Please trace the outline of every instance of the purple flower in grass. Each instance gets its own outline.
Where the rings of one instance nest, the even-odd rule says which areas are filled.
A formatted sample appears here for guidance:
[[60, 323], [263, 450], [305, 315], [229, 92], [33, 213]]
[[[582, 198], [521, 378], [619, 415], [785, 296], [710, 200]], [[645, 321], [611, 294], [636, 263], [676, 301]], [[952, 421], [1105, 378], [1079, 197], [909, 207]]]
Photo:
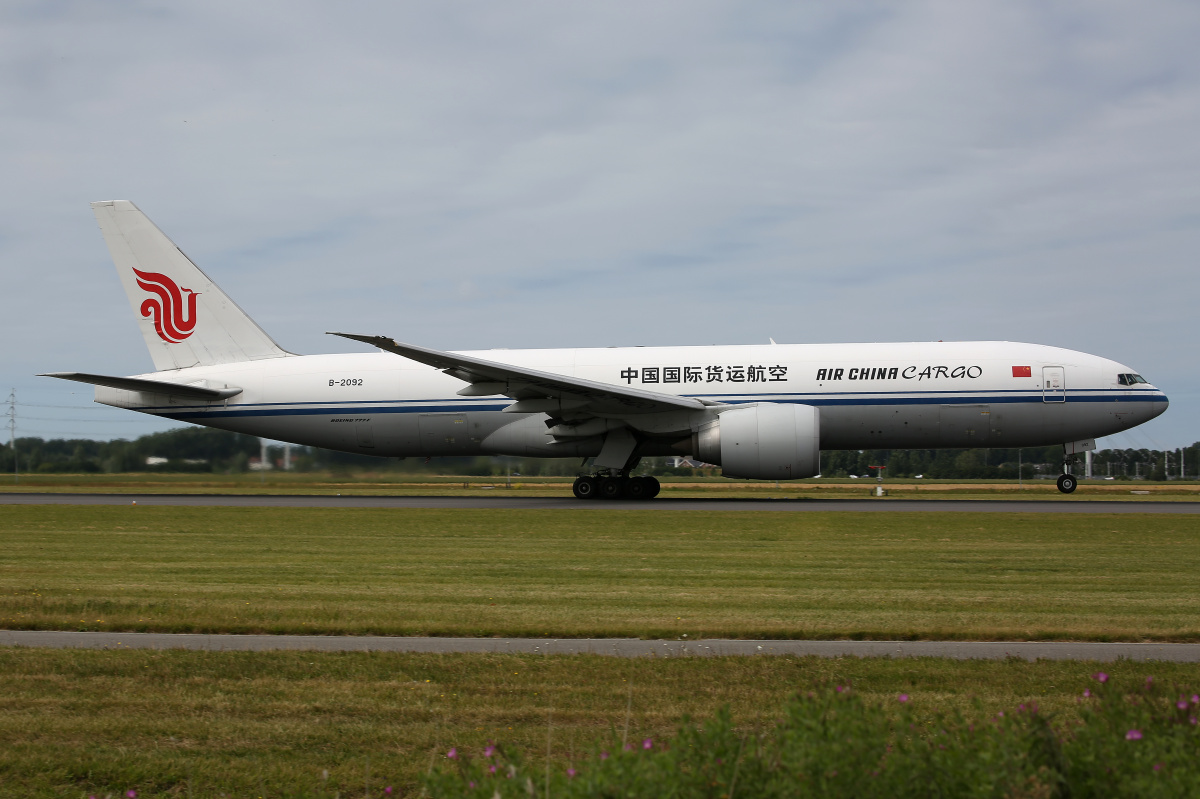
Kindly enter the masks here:
[[385, 787], [384, 791], [385, 795], [389, 796], [393, 793], [393, 789], [390, 785]]
[[610, 756], [608, 752], [606, 751], [601, 751], [600, 756], [601, 760], [607, 760]]
[[568, 778], [574, 779], [577, 773], [573, 767], [569, 767], [567, 771]]
[[1182, 710], [1186, 710], [1189, 706], [1187, 702], [1181, 699], [1176, 705], [1178, 709]]
[[1090, 691], [1090, 689], [1085, 689], [1084, 693], [1083, 694], [1084, 697], [1091, 697], [1092, 695]]
[[131, 789], [126, 792], [125, 796], [129, 799], [136, 799], [137, 793], [135, 790]]
[[651, 738], [647, 738], [643, 740], [642, 746], [643, 750], [648, 750], [653, 748], [653, 742]]
[[448, 752], [446, 756], [449, 759], [457, 759], [458, 755], [456, 747], [452, 747]]
[[1200, 694], [1193, 694], [1191, 698], [1191, 704], [1200, 704]]
[[1155, 763], [1153, 767], [1153, 771], [1156, 772], [1160, 771], [1163, 767], [1163, 763]]
[[490, 758], [494, 756], [496, 750], [494, 745], [489, 744], [484, 751], [484, 757]]
[[906, 693], [901, 693], [898, 697], [898, 702], [905, 703], [909, 701], [909, 697]]
[[1091, 676], [1102, 684], [1107, 682], [1109, 678], [1108, 674], [1104, 672], [1097, 672]]
[[1132, 741], [1142, 739], [1143, 735], [1141, 731], [1136, 729], [1130, 729], [1126, 734], [1124, 739]]

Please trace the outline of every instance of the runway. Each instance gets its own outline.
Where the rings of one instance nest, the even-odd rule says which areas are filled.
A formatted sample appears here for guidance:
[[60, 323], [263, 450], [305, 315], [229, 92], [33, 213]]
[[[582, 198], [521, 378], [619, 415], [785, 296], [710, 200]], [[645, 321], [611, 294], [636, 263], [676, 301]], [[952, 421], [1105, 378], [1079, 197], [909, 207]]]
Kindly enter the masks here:
[[182, 494], [2, 493], [0, 504], [18, 505], [177, 506], [327, 508], [423, 508], [427, 509], [592, 510], [755, 511], [790, 512], [950, 512], [1200, 514], [1200, 501], [1061, 500], [1027, 500], [889, 499], [740, 499], [719, 497], [686, 499], [660, 498], [648, 501], [616, 500], [581, 501], [571, 497], [487, 496], [381, 496]]
[[1200, 662], [1200, 644], [1156, 643], [987, 642], [903, 641], [798, 641], [709, 639], [692, 642], [630, 639], [535, 639], [272, 635], [184, 634], [0, 630], [0, 646], [102, 649], [174, 649], [212, 651], [268, 651], [291, 650], [339, 652], [352, 651], [428, 653], [486, 653], [540, 655], [572, 655], [589, 654], [624, 657], [803, 656], [838, 657], [938, 657], [956, 659], [1082, 660], [1108, 662], [1120, 659], [1147, 661]]

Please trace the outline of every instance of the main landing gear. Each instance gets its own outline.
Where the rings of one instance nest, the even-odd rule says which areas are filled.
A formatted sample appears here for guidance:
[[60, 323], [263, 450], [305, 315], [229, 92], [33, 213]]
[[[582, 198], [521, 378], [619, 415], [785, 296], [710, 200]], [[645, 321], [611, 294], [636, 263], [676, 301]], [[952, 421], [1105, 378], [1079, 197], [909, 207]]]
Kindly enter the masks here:
[[581, 499], [650, 499], [656, 496], [660, 490], [659, 480], [651, 476], [641, 476], [631, 477], [624, 473], [615, 473], [611, 473], [577, 477], [573, 485], [574, 497]]

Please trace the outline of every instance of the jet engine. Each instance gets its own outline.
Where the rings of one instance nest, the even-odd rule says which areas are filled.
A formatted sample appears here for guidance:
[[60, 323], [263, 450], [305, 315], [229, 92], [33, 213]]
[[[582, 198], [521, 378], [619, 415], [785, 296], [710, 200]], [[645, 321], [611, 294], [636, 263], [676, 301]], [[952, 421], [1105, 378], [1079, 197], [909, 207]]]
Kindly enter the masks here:
[[720, 413], [717, 419], [702, 426], [693, 437], [693, 453], [702, 461], [722, 466], [724, 476], [749, 479], [788, 480], [815, 476], [820, 472], [819, 429], [819, 411], [817, 407], [803, 404], [758, 403], [733, 408]]

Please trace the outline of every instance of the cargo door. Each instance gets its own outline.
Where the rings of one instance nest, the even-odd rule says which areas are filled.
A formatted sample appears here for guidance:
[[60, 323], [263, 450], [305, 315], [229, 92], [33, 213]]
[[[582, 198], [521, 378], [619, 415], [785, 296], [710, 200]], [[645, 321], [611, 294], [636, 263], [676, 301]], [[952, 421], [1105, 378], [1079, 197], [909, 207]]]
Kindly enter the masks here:
[[1044, 366], [1043, 371], [1043, 402], [1065, 402], [1066, 397], [1065, 376], [1065, 368], [1060, 366]]
[[991, 436], [991, 414], [989, 405], [943, 405], [940, 410], [939, 440], [943, 447], [985, 447]]

